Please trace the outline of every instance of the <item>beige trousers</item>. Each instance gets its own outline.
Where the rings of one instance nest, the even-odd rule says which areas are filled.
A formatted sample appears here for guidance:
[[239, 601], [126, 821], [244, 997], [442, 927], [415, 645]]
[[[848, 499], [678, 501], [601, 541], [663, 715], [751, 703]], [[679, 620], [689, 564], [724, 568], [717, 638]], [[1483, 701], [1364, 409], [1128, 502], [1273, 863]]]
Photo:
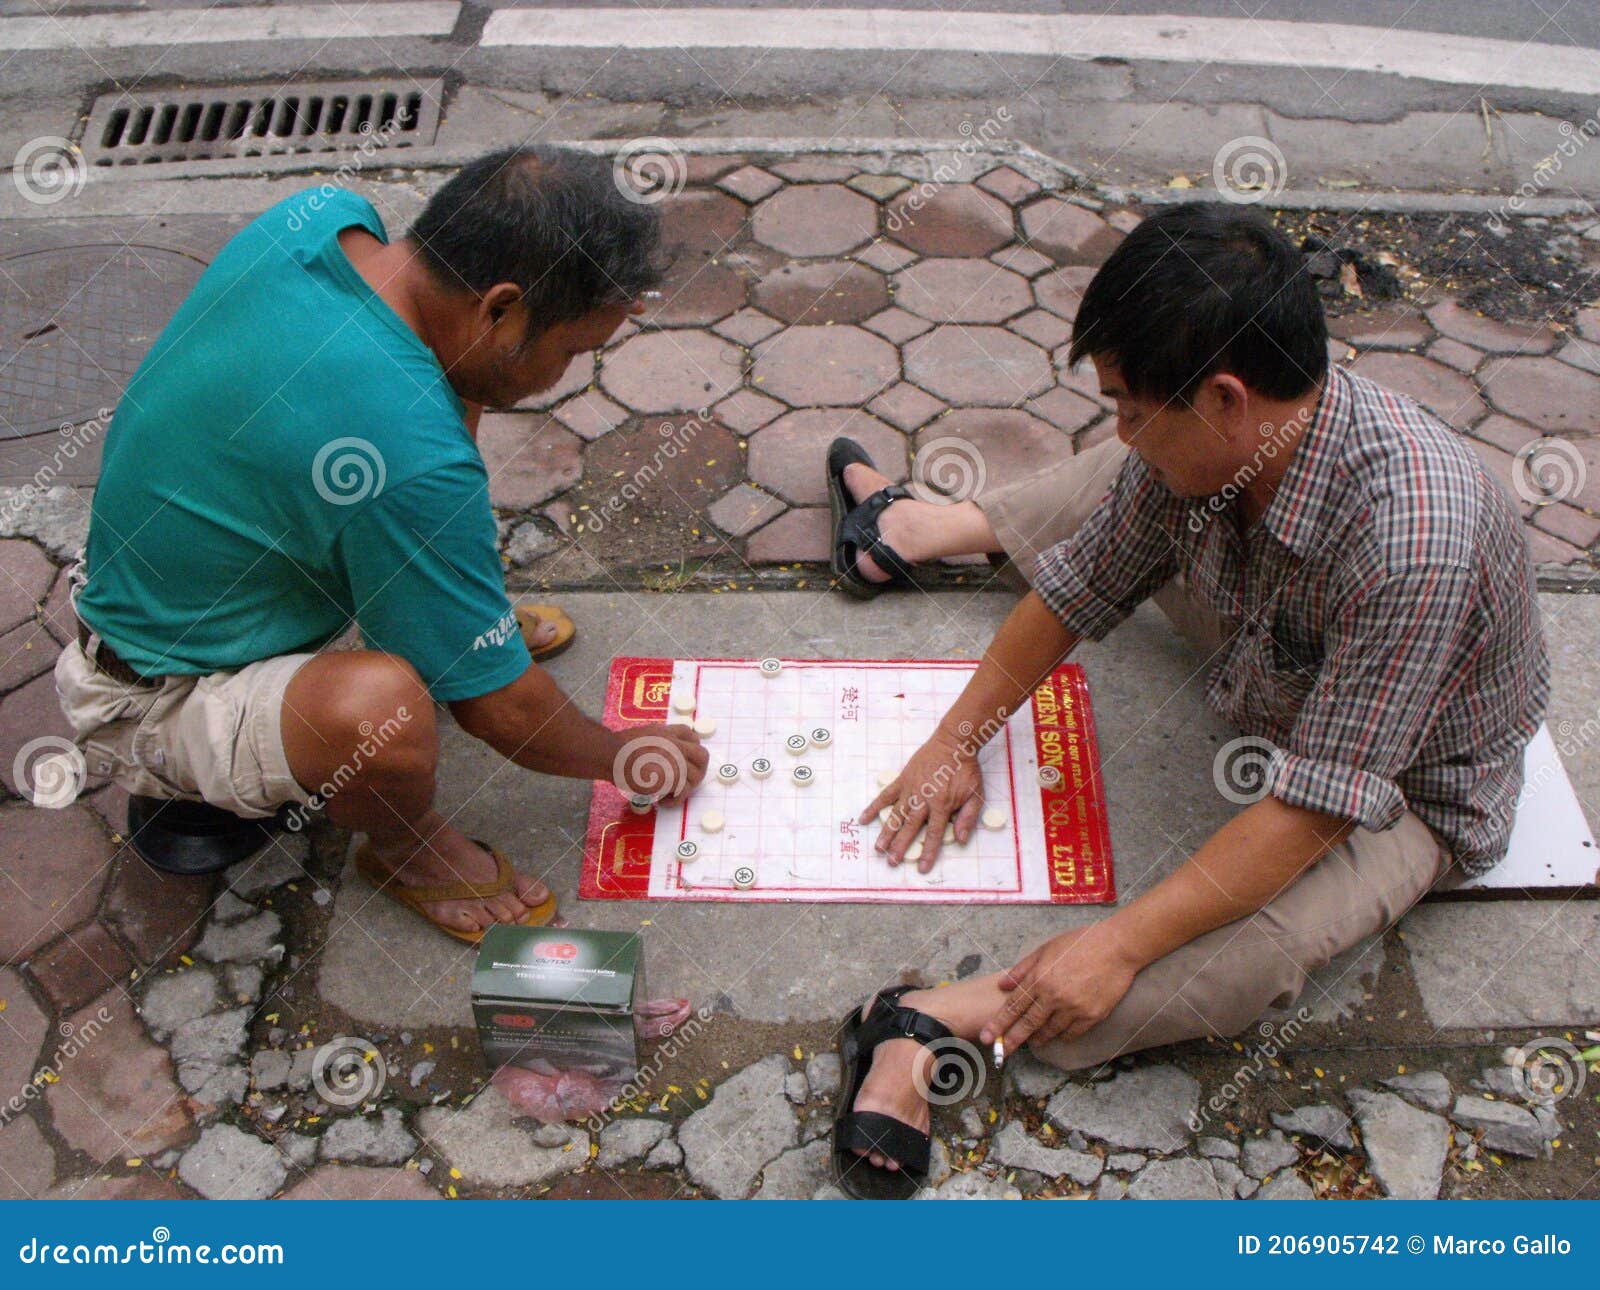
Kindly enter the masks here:
[[[1380, 832], [1358, 829], [1254, 915], [1212, 930], [1143, 969], [1112, 1013], [1083, 1036], [1036, 1047], [1037, 1056], [1067, 1070], [1098, 1065], [1122, 1053], [1206, 1036], [1238, 1034], [1270, 1008], [1288, 1006], [1300, 997], [1310, 974], [1341, 952], [1390, 927], [1451, 869], [1451, 856], [1424, 822], [1409, 811], [1394, 828]], [[1120, 468], [1127, 448], [1113, 439], [1076, 457], [1064, 458], [1031, 475], [987, 489], [976, 498], [1005, 550], [1002, 570], [1014, 579], [1031, 576], [1035, 555], [1071, 534], [1092, 512]], [[1178, 630], [1206, 659], [1215, 655], [1235, 627], [1174, 582], [1154, 598]]]

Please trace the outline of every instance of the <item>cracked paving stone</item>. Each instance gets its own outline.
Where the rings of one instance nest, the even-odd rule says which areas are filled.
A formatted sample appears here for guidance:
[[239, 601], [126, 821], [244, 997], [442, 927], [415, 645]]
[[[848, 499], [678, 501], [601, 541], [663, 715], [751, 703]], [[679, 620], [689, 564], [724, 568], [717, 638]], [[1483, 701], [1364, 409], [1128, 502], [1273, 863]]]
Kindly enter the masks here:
[[434, 1152], [445, 1157], [471, 1185], [489, 1187], [532, 1187], [571, 1172], [588, 1162], [588, 1133], [567, 1127], [567, 1146], [542, 1147], [536, 1144], [523, 1116], [491, 1085], [478, 1093], [469, 1107], [460, 1109], [444, 1106], [425, 1109], [418, 1118], [418, 1132]]
[[309, 854], [309, 840], [302, 835], [291, 837], [276, 837], [260, 852], [228, 869], [224, 874], [224, 880], [232, 894], [251, 901], [287, 883], [305, 878], [305, 861]]
[[1341, 1110], [1331, 1105], [1322, 1104], [1297, 1108], [1289, 1112], [1273, 1112], [1271, 1118], [1274, 1124], [1287, 1133], [1325, 1144], [1338, 1150], [1352, 1150], [1355, 1144], [1350, 1131], [1351, 1118]]
[[1429, 1110], [1440, 1112], [1448, 1110], [1453, 1098], [1452, 1088], [1447, 1078], [1438, 1071], [1427, 1071], [1388, 1078], [1380, 1081], [1387, 1087], [1408, 1100]]
[[645, 1159], [644, 1164], [647, 1169], [675, 1169], [682, 1165], [684, 1157], [683, 1152], [675, 1140], [666, 1138], [657, 1145]]
[[74, 559], [85, 544], [88, 532], [92, 490], [81, 490], [61, 484], [42, 490], [32, 484], [19, 487], [0, 487], [0, 538], [31, 538], [45, 548], [54, 558], [64, 562]]
[[797, 1143], [798, 1123], [784, 1093], [784, 1079], [790, 1070], [787, 1057], [777, 1053], [748, 1066], [717, 1087], [708, 1103], [685, 1120], [677, 1134], [689, 1176], [702, 1189], [719, 1198], [742, 1198], [749, 1194], [764, 1166]]
[[378, 1165], [403, 1163], [411, 1157], [418, 1147], [417, 1139], [406, 1129], [400, 1108], [391, 1106], [383, 1108], [380, 1115], [342, 1118], [334, 1122], [322, 1136], [321, 1153], [324, 1159], [343, 1162], [358, 1162]]
[[805, 1199], [833, 1181], [831, 1141], [825, 1137], [791, 1149], [767, 1164], [762, 1172], [762, 1182], [751, 1199], [765, 1200]]
[[1207, 1162], [1187, 1157], [1155, 1161], [1147, 1166], [1129, 1186], [1127, 1195], [1130, 1200], [1218, 1199], [1232, 1199], [1232, 1192], [1224, 1188]]
[[211, 924], [194, 950], [198, 955], [216, 963], [241, 962], [257, 962], [272, 956], [275, 949], [281, 956], [282, 946], [277, 942], [282, 930], [282, 921], [274, 911], [265, 911], [255, 917], [232, 925]]
[[1415, 1107], [1395, 1094], [1354, 1088], [1348, 1093], [1372, 1172], [1390, 1197], [1402, 1199], [1432, 1199], [1437, 1196], [1450, 1141], [1450, 1125], [1443, 1117]]
[[1068, 1177], [1080, 1185], [1089, 1185], [1098, 1178], [1104, 1166], [1102, 1159], [1090, 1153], [1063, 1148], [1048, 1147], [1031, 1137], [1021, 1122], [1011, 1121], [1002, 1127], [994, 1138], [988, 1156], [1006, 1168], [1025, 1169], [1053, 1178]]
[[813, 1096], [820, 1098], [833, 1098], [840, 1089], [842, 1068], [840, 1056], [835, 1053], [818, 1053], [807, 1060], [805, 1071], [807, 1082]]
[[1039, 1059], [1025, 1049], [1021, 1052], [1008, 1055], [1003, 1074], [1016, 1091], [1023, 1096], [1035, 1099], [1044, 1099], [1051, 1096], [1067, 1082], [1068, 1076], [1066, 1072]]
[[599, 1153], [595, 1160], [600, 1169], [615, 1169], [649, 1156], [669, 1136], [672, 1126], [668, 1121], [646, 1118], [630, 1117], [613, 1121], [602, 1130], [599, 1137]]
[[1256, 1179], [1262, 1179], [1297, 1162], [1300, 1154], [1299, 1149], [1280, 1132], [1272, 1131], [1260, 1137], [1248, 1138], [1243, 1142], [1240, 1162], [1245, 1173]]
[[1474, 1131], [1482, 1131], [1482, 1143], [1485, 1148], [1531, 1158], [1545, 1154], [1546, 1135], [1534, 1113], [1522, 1107], [1471, 1095], [1458, 1096], [1449, 1116], [1459, 1126]]
[[271, 1197], [287, 1179], [288, 1169], [278, 1151], [271, 1145], [226, 1124], [216, 1124], [204, 1130], [197, 1144], [185, 1152], [178, 1165], [179, 1178], [207, 1199], [261, 1200]]
[[1046, 1109], [1046, 1117], [1059, 1131], [1075, 1130], [1118, 1146], [1169, 1153], [1186, 1148], [1191, 1136], [1190, 1123], [1198, 1105], [1200, 1089], [1195, 1079], [1174, 1067], [1162, 1065], [1119, 1072], [1112, 1080], [1088, 1086], [1068, 1085], [1053, 1095]]
[[202, 968], [189, 968], [148, 978], [139, 1007], [139, 1013], [152, 1034], [159, 1040], [164, 1040], [179, 1027], [211, 1012], [220, 1005], [221, 999], [216, 980], [212, 973]]
[[1256, 1200], [1314, 1200], [1315, 1196], [1308, 1184], [1296, 1172], [1285, 1172], [1276, 1176], [1262, 1186], [1255, 1196]]
[[1203, 1157], [1215, 1159], [1226, 1159], [1235, 1160], [1239, 1158], [1241, 1151], [1239, 1144], [1230, 1140], [1212, 1136], [1199, 1138], [1197, 1145], [1198, 1152]]

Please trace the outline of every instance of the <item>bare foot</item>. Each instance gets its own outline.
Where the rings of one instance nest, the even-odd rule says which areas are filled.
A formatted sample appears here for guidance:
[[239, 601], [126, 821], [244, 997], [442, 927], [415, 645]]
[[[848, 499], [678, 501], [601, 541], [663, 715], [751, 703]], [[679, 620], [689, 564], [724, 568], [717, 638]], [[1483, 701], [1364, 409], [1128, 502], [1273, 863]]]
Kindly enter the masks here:
[[[495, 858], [459, 831], [445, 824], [423, 843], [399, 850], [373, 848], [372, 854], [379, 868], [391, 875], [394, 882], [411, 887], [426, 887], [461, 881], [479, 883], [492, 881], [496, 874]], [[516, 924], [551, 897], [548, 886], [537, 880], [518, 873], [511, 890], [489, 898], [426, 902], [422, 907], [430, 918], [461, 932], [474, 933], [497, 923]]]
[[530, 649], [539, 649], [551, 644], [557, 636], [558, 626], [555, 622], [542, 620], [524, 632], [524, 638]]

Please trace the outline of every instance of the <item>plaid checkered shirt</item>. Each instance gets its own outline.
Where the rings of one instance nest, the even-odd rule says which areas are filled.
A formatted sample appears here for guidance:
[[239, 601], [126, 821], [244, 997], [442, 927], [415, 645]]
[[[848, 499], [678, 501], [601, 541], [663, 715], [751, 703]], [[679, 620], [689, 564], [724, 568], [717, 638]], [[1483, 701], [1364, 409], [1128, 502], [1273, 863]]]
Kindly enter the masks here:
[[1380, 830], [1394, 826], [1410, 808], [1440, 836], [1465, 874], [1481, 874], [1504, 855], [1523, 778], [1523, 750], [1544, 717], [1549, 673], [1526, 538], [1511, 504], [1458, 434], [1409, 400], [1335, 367], [1275, 496], [1258, 522], [1242, 533], [1225, 498], [1185, 499], [1170, 492], [1132, 452], [1106, 496], [1077, 533], [1039, 556], [1034, 587], [1068, 629], [1097, 641], [1174, 576], [1236, 629], [1210, 667], [1207, 702], [1242, 731], [1273, 745], [1261, 787], [1280, 800]]

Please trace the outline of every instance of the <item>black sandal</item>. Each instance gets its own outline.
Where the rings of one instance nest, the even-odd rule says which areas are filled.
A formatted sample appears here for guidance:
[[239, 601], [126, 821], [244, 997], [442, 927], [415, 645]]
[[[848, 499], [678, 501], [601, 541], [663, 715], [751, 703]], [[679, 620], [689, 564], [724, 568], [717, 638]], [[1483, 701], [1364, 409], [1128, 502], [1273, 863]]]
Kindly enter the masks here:
[[[927, 1182], [932, 1137], [890, 1116], [875, 1112], [857, 1112], [852, 1109], [870, 1068], [875, 1047], [890, 1039], [909, 1038], [931, 1048], [955, 1037], [950, 1030], [934, 1018], [909, 1007], [898, 1006], [897, 1000], [915, 987], [907, 985], [878, 993], [870, 1003], [865, 1021], [856, 1008], [843, 1021], [840, 1044], [841, 1088], [834, 1124], [833, 1155], [837, 1183], [846, 1194], [857, 1199], [911, 1199]], [[935, 1066], [930, 1082], [934, 1092], [946, 1092], [945, 1084], [960, 1075], [938, 1060], [936, 1047]], [[879, 1168], [858, 1151], [877, 1152], [898, 1161], [899, 1170]]]
[[[828, 487], [833, 528], [831, 569], [841, 590], [858, 599], [870, 599], [894, 585], [915, 585], [914, 568], [884, 541], [878, 527], [879, 516], [892, 502], [913, 496], [904, 485], [892, 484], [854, 504], [844, 482], [844, 470], [851, 464], [875, 465], [871, 458], [857, 442], [842, 436], [831, 443], [827, 457]], [[890, 577], [886, 582], [872, 582], [859, 573], [856, 563], [862, 554], [869, 555]]]

